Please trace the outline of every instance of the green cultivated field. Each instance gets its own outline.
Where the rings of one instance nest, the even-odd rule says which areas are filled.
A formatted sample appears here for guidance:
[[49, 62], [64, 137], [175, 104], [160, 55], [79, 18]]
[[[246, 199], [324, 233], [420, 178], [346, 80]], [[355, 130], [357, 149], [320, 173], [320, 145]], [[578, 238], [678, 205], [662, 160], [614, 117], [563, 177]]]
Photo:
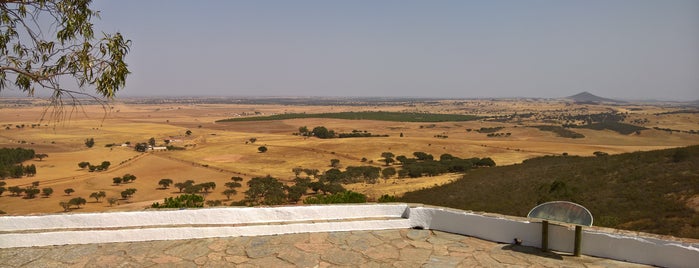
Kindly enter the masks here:
[[462, 121], [470, 121], [480, 119], [481, 117], [470, 115], [446, 114], [414, 113], [388, 112], [379, 112], [351, 112], [329, 113], [308, 114], [304, 113], [298, 113], [282, 114], [267, 116], [232, 118], [215, 121], [218, 122], [229, 122], [252, 121], [281, 120], [292, 119], [315, 118], [342, 119], [353, 120], [374, 120], [383, 121], [406, 122], [439, 122]]

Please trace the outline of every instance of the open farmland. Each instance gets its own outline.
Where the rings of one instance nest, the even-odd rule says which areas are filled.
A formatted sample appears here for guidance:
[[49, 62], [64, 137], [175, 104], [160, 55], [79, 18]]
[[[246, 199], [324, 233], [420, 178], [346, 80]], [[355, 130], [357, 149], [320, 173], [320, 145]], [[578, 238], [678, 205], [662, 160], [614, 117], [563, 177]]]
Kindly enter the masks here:
[[[60, 122], [49, 120], [40, 122], [45, 105], [14, 105], [11, 100], [4, 100], [0, 109], [0, 147], [33, 149], [38, 153], [46, 153], [48, 158], [25, 161], [24, 165], [34, 164], [38, 170], [34, 177], [6, 178], [6, 187], [17, 186], [26, 187], [38, 180], [40, 188], [51, 187], [55, 191], [51, 196], [28, 199], [5, 192], [0, 198], [0, 210], [10, 214], [50, 213], [64, 211], [58, 203], [74, 197], [84, 197], [89, 202], [75, 211], [137, 210], [168, 197], [178, 196], [177, 188], [161, 189], [157, 182], [167, 177], [177, 182], [193, 179], [196, 183], [213, 182], [218, 186], [205, 195], [207, 200], [220, 200], [225, 204], [243, 199], [247, 181], [253, 177], [269, 175], [289, 184], [295, 178], [292, 169], [299, 167], [324, 171], [330, 169], [330, 159], [338, 159], [340, 168], [365, 165], [385, 168], [381, 155], [385, 152], [412, 157], [413, 152], [424, 152], [436, 156], [447, 154], [462, 158], [492, 158], [499, 166], [517, 164], [527, 159], [548, 155], [570, 155], [591, 156], [595, 152], [614, 154], [670, 148], [699, 144], [699, 113], [671, 113], [684, 109], [671, 106], [631, 104], [625, 106], [577, 104], [561, 100], [469, 100], [368, 102], [298, 103], [244, 103], [228, 104], [224, 102], [180, 101], [153, 103], [124, 100], [106, 107], [86, 105]], [[349, 112], [372, 112], [376, 111], [419, 114], [444, 114], [477, 120], [462, 121], [410, 122], [373, 120], [354, 120], [308, 116], [285, 119], [257, 121], [252, 118], [290, 114], [327, 114]], [[366, 194], [371, 200], [386, 194], [401, 196], [405, 192], [444, 184], [457, 179], [459, 174], [444, 174], [432, 177], [382, 179], [376, 184], [357, 183], [345, 187]], [[553, 131], [542, 130], [542, 125], [583, 124], [584, 115], [611, 113], [625, 114], [624, 123], [646, 128], [627, 135], [610, 129], [566, 128], [585, 137], [570, 138]], [[322, 139], [294, 134], [303, 126], [311, 128], [322, 126], [337, 133], [367, 132], [385, 137], [342, 138]], [[147, 142], [153, 137], [157, 146], [170, 145], [184, 150], [159, 151], [142, 153], [134, 150], [134, 144]], [[243, 185], [229, 201], [223, 193], [224, 185], [233, 176], [243, 177]], [[106, 171], [90, 172], [77, 166], [84, 161], [97, 164], [107, 160], [112, 164]], [[107, 197], [119, 197], [119, 204], [109, 205], [105, 198], [97, 202], [88, 195], [98, 191], [105, 191]], [[131, 173], [138, 178], [133, 182], [115, 185], [111, 179]], [[121, 199], [120, 192], [129, 188], [138, 189], [129, 199]], [[85, 147], [85, 139], [93, 138], [96, 144], [91, 148]], [[494, 134], [476, 131], [483, 129], [498, 129]], [[230, 118], [245, 118], [244, 121], [221, 122]], [[68, 196], [62, 191], [68, 188], [76, 190]], [[261, 146], [267, 147], [266, 153], [258, 152]]]

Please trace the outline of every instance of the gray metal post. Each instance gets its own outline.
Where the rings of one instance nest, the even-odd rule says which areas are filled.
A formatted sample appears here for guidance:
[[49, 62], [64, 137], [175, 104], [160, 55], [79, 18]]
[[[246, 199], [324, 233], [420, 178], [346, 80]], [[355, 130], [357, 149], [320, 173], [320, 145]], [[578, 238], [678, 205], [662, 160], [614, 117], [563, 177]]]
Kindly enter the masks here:
[[544, 251], [548, 251], [548, 221], [544, 220], [543, 222], [542, 220], [542, 233], [541, 250]]
[[575, 236], [574, 255], [577, 256], [581, 256], [581, 250], [582, 230], [582, 226], [578, 225], [576, 225], [575, 228]]

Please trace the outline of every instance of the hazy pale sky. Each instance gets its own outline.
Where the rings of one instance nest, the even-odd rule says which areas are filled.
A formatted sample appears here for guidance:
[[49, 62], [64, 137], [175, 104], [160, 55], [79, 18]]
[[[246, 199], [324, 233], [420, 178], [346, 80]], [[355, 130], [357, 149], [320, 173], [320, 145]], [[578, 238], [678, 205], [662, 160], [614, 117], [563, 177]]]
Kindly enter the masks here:
[[176, 95], [262, 96], [385, 96], [451, 98], [496, 97], [563, 97], [586, 91], [605, 97], [632, 99], [699, 100], [699, 0], [609, 0], [423, 1], [401, 0], [305, 1], [215, 1], [95, 0], [93, 7], [101, 11], [101, 20], [95, 23], [102, 32], [119, 31], [134, 42], [128, 60], [132, 73], [121, 96]]

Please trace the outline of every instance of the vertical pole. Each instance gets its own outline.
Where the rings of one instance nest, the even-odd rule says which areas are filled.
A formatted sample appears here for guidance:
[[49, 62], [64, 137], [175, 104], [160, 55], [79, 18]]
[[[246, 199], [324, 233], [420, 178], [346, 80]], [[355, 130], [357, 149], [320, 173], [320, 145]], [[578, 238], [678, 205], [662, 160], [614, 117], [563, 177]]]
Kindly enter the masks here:
[[542, 220], [542, 233], [541, 250], [544, 251], [548, 251], [548, 221], [544, 220], [543, 222]]
[[582, 230], [582, 226], [576, 225], [575, 228], [575, 236], [574, 255], [577, 256], [581, 256], [581, 250]]

